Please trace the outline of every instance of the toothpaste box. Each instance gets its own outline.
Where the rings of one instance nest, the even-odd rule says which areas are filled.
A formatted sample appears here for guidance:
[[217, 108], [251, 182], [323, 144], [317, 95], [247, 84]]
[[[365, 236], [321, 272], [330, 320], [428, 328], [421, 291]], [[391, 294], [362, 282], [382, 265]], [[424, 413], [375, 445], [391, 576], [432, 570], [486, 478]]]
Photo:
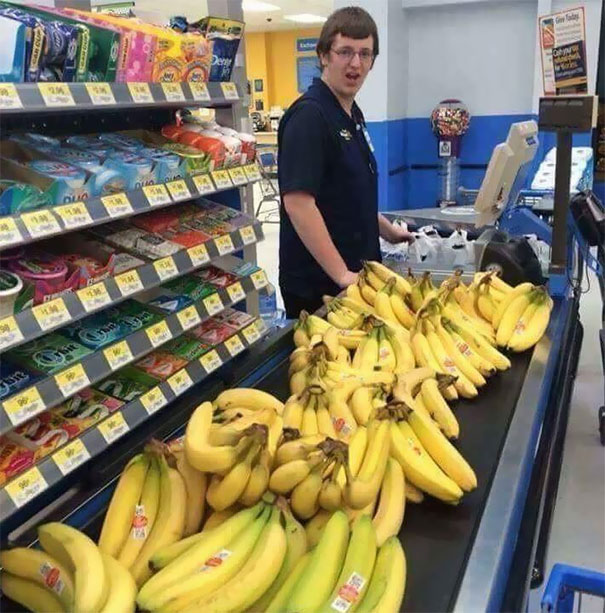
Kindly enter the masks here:
[[146, 392], [153, 387], [158, 384], [158, 380], [146, 373], [130, 365], [114, 373], [94, 386], [98, 390], [113, 397], [125, 402], [130, 402]]

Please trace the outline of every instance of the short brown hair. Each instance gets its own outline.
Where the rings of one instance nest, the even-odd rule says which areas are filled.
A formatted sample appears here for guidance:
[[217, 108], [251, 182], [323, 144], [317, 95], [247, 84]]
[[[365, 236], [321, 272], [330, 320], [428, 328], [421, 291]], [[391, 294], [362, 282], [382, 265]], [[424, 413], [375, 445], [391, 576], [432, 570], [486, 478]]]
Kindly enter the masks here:
[[375, 21], [367, 11], [360, 7], [344, 7], [333, 12], [324, 24], [317, 44], [316, 51], [319, 58], [329, 52], [335, 38], [339, 34], [357, 40], [366, 38], [369, 36], [373, 36], [373, 53], [376, 58], [379, 52], [379, 43], [377, 27]]

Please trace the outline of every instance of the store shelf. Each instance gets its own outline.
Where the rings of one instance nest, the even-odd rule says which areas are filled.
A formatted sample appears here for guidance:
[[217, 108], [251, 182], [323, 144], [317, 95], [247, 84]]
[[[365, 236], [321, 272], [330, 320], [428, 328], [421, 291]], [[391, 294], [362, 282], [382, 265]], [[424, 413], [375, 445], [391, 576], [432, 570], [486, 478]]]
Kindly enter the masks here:
[[251, 217], [250, 224], [199, 245], [178, 252], [171, 256], [165, 257], [74, 292], [72, 292], [0, 320], [0, 351], [4, 351], [39, 337], [47, 333], [155, 287], [166, 281], [186, 274], [206, 265], [214, 259], [234, 252], [263, 239], [262, 225]]
[[69, 113], [75, 111], [110, 111], [149, 107], [160, 108], [176, 108], [185, 106], [210, 107], [227, 106], [243, 100], [236, 83], [213, 83], [184, 82], [177, 83], [0, 83], [0, 109], [5, 116], [12, 116], [25, 113]]
[[126, 365], [135, 361], [174, 338], [179, 336], [225, 308], [242, 300], [247, 294], [264, 288], [268, 283], [266, 275], [263, 270], [258, 270], [225, 289], [221, 289], [188, 307], [169, 315], [158, 322], [131, 334], [121, 340], [84, 357], [81, 361], [55, 374], [46, 376], [35, 385], [5, 399], [0, 410], [0, 434], [4, 433], [42, 412], [59, 404], [79, 391], [97, 382]]
[[126, 404], [97, 424], [3, 486], [0, 490], [0, 521], [6, 521], [23, 506], [33, 500], [50, 487], [58, 483], [69, 473], [100, 454], [123, 435], [140, 425], [153, 414], [168, 405], [195, 385], [200, 383], [214, 371], [259, 340], [267, 331], [262, 319], [257, 319], [244, 328], [180, 370], [167, 380], [160, 383], [138, 398]]
[[94, 198], [84, 201], [33, 210], [0, 218], [0, 249], [25, 245], [69, 231], [77, 230], [144, 213], [178, 203], [183, 203], [195, 198], [211, 195], [225, 190], [246, 185], [260, 179], [260, 174], [256, 162], [248, 165], [214, 171], [210, 173], [195, 175], [163, 184], [152, 185], [127, 192]]

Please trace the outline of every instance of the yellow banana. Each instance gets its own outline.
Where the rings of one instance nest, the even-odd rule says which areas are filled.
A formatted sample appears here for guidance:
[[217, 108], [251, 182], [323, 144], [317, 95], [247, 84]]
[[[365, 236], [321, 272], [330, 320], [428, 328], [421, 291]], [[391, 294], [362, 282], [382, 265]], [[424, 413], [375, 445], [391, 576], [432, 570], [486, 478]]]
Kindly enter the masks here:
[[175, 452], [176, 460], [176, 468], [182, 477], [185, 484], [187, 495], [187, 504], [185, 525], [183, 535], [188, 536], [197, 532], [200, 530], [204, 513], [204, 509], [207, 481], [206, 474], [199, 471], [192, 467], [187, 460], [186, 454], [182, 451], [180, 452]]
[[404, 278], [381, 263], [374, 261], [365, 262], [376, 276], [378, 276], [384, 283], [388, 282], [391, 278], [395, 278], [395, 288], [399, 293], [404, 295], [410, 293], [411, 289], [410, 283]]
[[415, 486], [409, 481], [406, 481], [405, 486], [405, 495], [406, 501], [416, 504], [421, 503], [424, 499], [424, 495], [422, 491]]
[[137, 592], [137, 586], [132, 576], [124, 566], [114, 558], [104, 553], [102, 553], [106, 576], [109, 584], [108, 597], [100, 613], [131, 613], [134, 611]]
[[393, 292], [390, 297], [391, 306], [392, 310], [396, 317], [398, 322], [406, 328], [411, 329], [415, 322], [415, 318], [414, 314], [405, 302], [401, 295], [395, 292]]
[[321, 397], [318, 403], [316, 414], [319, 434], [333, 438], [337, 438], [337, 433], [334, 427], [330, 413], [325, 399]]
[[[298, 560], [270, 601], [264, 604], [264, 596], [262, 599], [264, 607], [255, 605], [249, 611], [264, 611], [264, 613], [281, 613], [285, 610], [290, 594], [304, 572], [311, 557], [311, 552], [307, 552]], [[317, 514], [311, 521], [315, 520], [318, 516]], [[274, 583], [279, 579], [278, 575]]]
[[248, 482], [243, 492], [239, 498], [239, 502], [246, 506], [250, 507], [257, 503], [262, 497], [266, 490], [267, 490], [270, 476], [271, 455], [266, 447], [261, 452], [256, 464], [252, 468]]
[[384, 327], [380, 327], [378, 333], [379, 342], [377, 366], [379, 369], [394, 372], [397, 368], [397, 360], [392, 342], [386, 334]]
[[499, 327], [504, 314], [515, 299], [520, 296], [528, 293], [534, 289], [533, 283], [526, 282], [518, 285], [506, 294], [503, 300], [499, 304], [494, 314], [492, 321], [492, 326], [496, 331]]
[[[548, 326], [550, 317], [551, 305], [547, 296], [537, 298], [535, 304], [535, 309], [533, 313], [529, 313], [529, 320], [524, 330], [518, 333], [513, 333], [508, 343], [508, 347], [516, 352], [524, 351], [535, 345], [543, 336]], [[526, 319], [526, 313], [524, 313], [522, 319]]]
[[213, 511], [207, 518], [204, 523], [203, 530], [206, 531], [211, 530], [216, 527], [221, 525], [223, 523], [228, 519], [236, 514], [243, 509], [240, 504], [236, 504], [222, 511]]
[[405, 339], [402, 334], [391, 329], [387, 328], [385, 333], [389, 339], [396, 357], [396, 366], [395, 371], [398, 373], [404, 373], [414, 369], [416, 364], [415, 359], [409, 340]]
[[317, 434], [309, 437], [304, 437], [298, 438], [284, 442], [278, 447], [275, 458], [275, 466], [277, 467], [295, 460], [302, 460], [306, 459], [310, 452], [316, 448], [316, 445], [324, 440], [325, 436], [321, 434]]
[[[194, 545], [201, 539], [206, 537], [206, 532], [211, 529], [204, 527], [203, 531], [189, 536], [173, 543], [160, 548], [154, 553], [149, 562], [150, 566], [154, 571], [158, 571], [165, 567]], [[234, 510], [232, 514], [236, 512]]]
[[272, 408], [278, 415], [282, 415], [284, 406], [282, 402], [270, 394], [261, 390], [252, 388], [236, 388], [226, 390], [220, 393], [215, 400], [216, 407], [223, 410], [233, 407], [240, 407], [258, 410], [266, 408]]
[[351, 438], [349, 444], [348, 452], [349, 462], [349, 469], [353, 477], [356, 477], [359, 473], [366, 453], [368, 442], [368, 432], [366, 426], [360, 426]]
[[353, 414], [346, 401], [336, 393], [330, 393], [328, 397], [328, 408], [331, 420], [336, 434], [339, 439], [348, 443], [357, 429], [357, 423]]
[[518, 296], [512, 301], [503, 314], [499, 325], [497, 329], [496, 341], [499, 347], [506, 347], [511, 337], [518, 322], [526, 308], [530, 306], [534, 296], [533, 292], [527, 292]]
[[319, 434], [319, 430], [318, 425], [316, 412], [317, 402], [317, 396], [311, 393], [309, 400], [306, 405], [302, 415], [301, 432], [304, 437], [311, 436]]
[[296, 485], [292, 491], [290, 499], [290, 504], [293, 511], [300, 519], [305, 520], [309, 519], [315, 515], [319, 509], [319, 495], [322, 485], [322, 462], [315, 467], [311, 471], [301, 482]]
[[294, 398], [287, 401], [284, 408], [283, 419], [283, 428], [291, 428], [300, 430], [302, 425], [302, 419], [304, 408], [303, 399], [297, 394]]
[[291, 491], [308, 476], [312, 469], [317, 463], [313, 460], [302, 459], [291, 461], [276, 468], [272, 473], [269, 482], [269, 489], [277, 494], [286, 494]]
[[397, 400], [405, 402], [407, 401], [406, 394], [410, 396], [415, 395], [420, 388], [421, 383], [428, 378], [435, 378], [437, 371], [429, 367], [420, 367], [411, 370], [405, 373], [398, 373], [397, 375], [395, 384], [393, 388], [393, 395]]
[[307, 386], [307, 369], [294, 373], [290, 378], [290, 390], [291, 394], [300, 395], [304, 390]]
[[423, 403], [431, 416], [437, 423], [448, 438], [458, 438], [459, 434], [459, 424], [455, 416], [441, 394], [440, 388], [436, 379], [426, 379], [421, 385], [421, 395]]
[[392, 307], [389, 291], [390, 287], [388, 284], [384, 288], [377, 292], [374, 305], [377, 315], [383, 319], [395, 325], [401, 325]]
[[376, 387], [371, 387], [361, 386], [352, 394], [349, 405], [357, 424], [362, 425], [366, 425], [373, 411], [372, 399], [376, 391]]
[[375, 301], [377, 292], [363, 277], [361, 274], [359, 277], [359, 287], [360, 293], [362, 297], [366, 303], [373, 307], [375, 306]]
[[63, 607], [62, 604], [52, 592], [42, 587], [37, 583], [31, 580], [20, 577], [7, 572], [3, 572], [0, 579], [0, 583], [3, 595], [18, 603], [33, 613], [51, 613], [69, 611], [70, 609]]
[[405, 506], [405, 495], [401, 495], [405, 492], [406, 486], [405, 479], [402, 467], [395, 459], [389, 457], [383, 481], [381, 487], [378, 506], [375, 514], [372, 520], [376, 533], [376, 542], [379, 547], [390, 537], [398, 534], [404, 518]]

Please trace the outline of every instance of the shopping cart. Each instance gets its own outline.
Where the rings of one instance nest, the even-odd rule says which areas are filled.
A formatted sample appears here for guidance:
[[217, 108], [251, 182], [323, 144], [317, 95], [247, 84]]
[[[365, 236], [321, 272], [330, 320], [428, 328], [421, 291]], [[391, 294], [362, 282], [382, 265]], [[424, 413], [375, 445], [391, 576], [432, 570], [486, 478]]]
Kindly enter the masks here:
[[[277, 147], [270, 145], [259, 145], [257, 148], [257, 159], [261, 177], [259, 184], [261, 195], [261, 199], [257, 207], [255, 215], [257, 219], [263, 223], [279, 223], [279, 218], [280, 198], [277, 186]], [[268, 210], [263, 211], [263, 206], [267, 204], [274, 205]], [[262, 211], [263, 218], [260, 216]]]
[[[574, 611], [574, 594], [578, 594], [577, 606], [575, 610], [582, 611], [582, 594], [588, 594], [603, 598], [605, 603], [605, 574], [590, 570], [558, 563], [554, 565], [541, 601], [541, 613], [570, 613]], [[591, 607], [592, 612], [597, 610]]]

